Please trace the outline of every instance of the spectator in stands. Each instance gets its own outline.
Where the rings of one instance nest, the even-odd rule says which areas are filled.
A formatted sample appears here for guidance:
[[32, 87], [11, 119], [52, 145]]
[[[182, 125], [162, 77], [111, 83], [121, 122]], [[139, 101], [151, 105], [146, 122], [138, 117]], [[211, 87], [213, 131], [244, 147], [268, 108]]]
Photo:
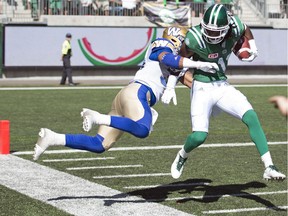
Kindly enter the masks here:
[[93, 0], [80, 0], [79, 7], [79, 14], [82, 15], [94, 15], [95, 13], [93, 7]]
[[108, 16], [109, 14], [109, 10], [110, 6], [109, 5], [109, 1], [107, 0], [96, 0], [95, 3], [97, 11], [98, 16], [99, 15], [103, 15]]
[[64, 14], [67, 15], [77, 15], [78, 0], [64, 0], [63, 2]]
[[221, 0], [220, 3], [224, 5], [228, 10], [228, 11], [232, 13], [233, 0]]
[[221, 0], [208, 0], [204, 1], [206, 2], [204, 9], [205, 10], [214, 4], [219, 3], [220, 3]]
[[139, 9], [138, 6], [137, 0], [122, 0], [123, 14], [123, 16], [135, 16], [138, 9]]
[[123, 15], [123, 11], [122, 2], [121, 0], [110, 0], [109, 2], [110, 14], [114, 16], [121, 16]]
[[281, 14], [281, 18], [288, 18], [288, 4], [287, 0], [283, 0], [280, 2]]
[[31, 18], [38, 19], [38, 0], [30, 0], [31, 15], [33, 17]]
[[238, 16], [241, 15], [242, 15], [242, 9], [240, 0], [234, 0], [234, 4], [232, 8], [232, 12], [233, 14], [237, 14]]
[[49, 0], [43, 0], [42, 4], [43, 2], [43, 8], [42, 12], [45, 16], [46, 15], [49, 13]]
[[61, 14], [62, 4], [62, 0], [49, 0], [49, 15], [59, 15]]
[[[16, 0], [12, 1], [13, 0], [7, 0], [8, 5], [10, 6], [14, 6], [15, 8], [16, 11], [17, 9], [18, 4]], [[2, 2], [2, 4], [3, 4], [3, 3]]]
[[191, 6], [192, 13], [192, 17], [202, 17], [204, 12], [205, 1], [203, 0], [193, 0]]
[[61, 80], [60, 85], [65, 85], [66, 81], [67, 76], [68, 77], [68, 81], [70, 86], [73, 86], [77, 84], [73, 83], [72, 76], [72, 71], [70, 57], [71, 59], [72, 53], [71, 43], [72, 35], [69, 33], [67, 33], [66, 36], [66, 38], [62, 45], [62, 58], [61, 58], [63, 62], [63, 71]]
[[22, 4], [24, 8], [24, 10], [30, 9], [30, 6], [28, 0], [22, 0]]

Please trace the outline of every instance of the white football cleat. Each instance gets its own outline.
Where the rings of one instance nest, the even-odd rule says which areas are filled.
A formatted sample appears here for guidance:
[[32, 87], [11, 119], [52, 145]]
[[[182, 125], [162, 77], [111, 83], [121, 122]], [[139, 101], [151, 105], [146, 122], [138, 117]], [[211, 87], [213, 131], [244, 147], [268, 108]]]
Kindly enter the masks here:
[[49, 129], [45, 128], [41, 128], [39, 133], [39, 137], [36, 144], [35, 145], [34, 150], [33, 159], [36, 160], [40, 157], [41, 153], [42, 155], [46, 149], [55, 142], [55, 135], [54, 137], [55, 132], [54, 132]]
[[98, 124], [99, 122], [96, 120], [100, 118], [100, 113], [96, 111], [90, 109], [84, 108], [83, 107], [81, 114], [82, 119], [83, 117], [83, 130], [87, 132], [89, 132], [92, 128], [94, 124]]
[[264, 172], [263, 177], [264, 179], [269, 180], [283, 180], [287, 177], [279, 171], [274, 165], [271, 165], [267, 167]]
[[174, 161], [171, 166], [171, 174], [174, 179], [178, 179], [181, 175], [183, 171], [184, 165], [187, 159], [188, 158], [184, 158], [180, 156], [179, 152], [178, 152], [176, 157]]

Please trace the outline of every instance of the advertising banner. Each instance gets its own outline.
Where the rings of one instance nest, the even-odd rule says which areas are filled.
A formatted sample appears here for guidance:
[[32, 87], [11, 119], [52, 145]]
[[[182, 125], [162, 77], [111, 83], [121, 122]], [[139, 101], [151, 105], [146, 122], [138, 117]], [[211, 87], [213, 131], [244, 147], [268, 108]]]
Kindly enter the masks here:
[[[148, 27], [139, 28], [101, 27], [57, 27], [35, 26], [5, 26], [4, 33], [4, 66], [22, 67], [25, 66], [62, 66], [61, 55], [62, 43], [64, 42], [66, 33], [72, 33], [72, 38], [71, 43], [73, 55], [71, 61], [72, 66], [117, 66], [140, 65], [144, 58], [145, 52], [149, 44], [156, 38], [162, 36], [164, 28]], [[251, 65], [257, 65], [264, 66], [266, 65], [287, 66], [287, 30], [273, 29], [252, 29], [259, 52], [258, 56], [252, 63], [239, 61], [233, 53], [229, 60], [229, 65]]]

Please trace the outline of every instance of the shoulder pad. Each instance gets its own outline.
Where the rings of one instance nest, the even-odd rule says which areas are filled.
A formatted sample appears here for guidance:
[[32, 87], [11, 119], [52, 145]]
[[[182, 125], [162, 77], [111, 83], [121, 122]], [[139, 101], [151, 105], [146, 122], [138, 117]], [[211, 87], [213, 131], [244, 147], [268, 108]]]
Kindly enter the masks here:
[[204, 49], [206, 48], [206, 44], [204, 40], [201, 35], [201, 32], [200, 25], [190, 28], [186, 36], [185, 40], [184, 40], [186, 45], [192, 50], [196, 48]]
[[232, 34], [236, 36], [237, 37], [241, 36], [245, 30], [245, 26], [241, 21], [238, 16], [234, 15], [235, 16], [231, 16], [231, 20], [230, 23], [231, 21], [232, 30]]

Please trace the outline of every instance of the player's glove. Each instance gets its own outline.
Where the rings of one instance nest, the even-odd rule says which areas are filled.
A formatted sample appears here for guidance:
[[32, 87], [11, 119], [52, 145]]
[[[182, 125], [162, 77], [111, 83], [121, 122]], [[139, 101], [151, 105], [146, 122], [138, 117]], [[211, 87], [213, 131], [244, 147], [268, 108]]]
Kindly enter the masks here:
[[243, 58], [242, 61], [247, 62], [252, 62], [258, 55], [258, 50], [256, 46], [256, 44], [254, 39], [252, 39], [248, 41], [250, 48], [249, 52], [250, 54], [249, 58]]
[[215, 72], [219, 70], [219, 69], [218, 65], [216, 63], [204, 62], [198, 61], [197, 63], [200, 65], [196, 68], [199, 69], [205, 72], [212, 73], [217, 73]]
[[196, 68], [201, 70], [205, 72], [212, 73], [217, 73], [215, 72], [219, 70], [219, 69], [218, 65], [215, 63], [208, 62], [194, 61], [190, 59], [186, 58], [183, 58], [183, 67], [192, 68]]
[[174, 87], [173, 89], [171, 88], [166, 88], [161, 98], [162, 103], [163, 103], [168, 105], [170, 103], [171, 99], [173, 100], [173, 104], [176, 105], [177, 105], [177, 100], [175, 91]]
[[151, 133], [153, 131], [153, 127], [156, 122], [158, 118], [158, 112], [154, 109], [151, 107], [150, 107], [152, 115], [152, 123], [151, 124], [149, 133]]
[[177, 105], [177, 100], [175, 90], [175, 86], [177, 82], [178, 78], [178, 77], [171, 75], [168, 78], [167, 84], [165, 89], [161, 98], [162, 103], [169, 105], [168, 104], [170, 103], [171, 99], [173, 100], [173, 104], [176, 105]]

